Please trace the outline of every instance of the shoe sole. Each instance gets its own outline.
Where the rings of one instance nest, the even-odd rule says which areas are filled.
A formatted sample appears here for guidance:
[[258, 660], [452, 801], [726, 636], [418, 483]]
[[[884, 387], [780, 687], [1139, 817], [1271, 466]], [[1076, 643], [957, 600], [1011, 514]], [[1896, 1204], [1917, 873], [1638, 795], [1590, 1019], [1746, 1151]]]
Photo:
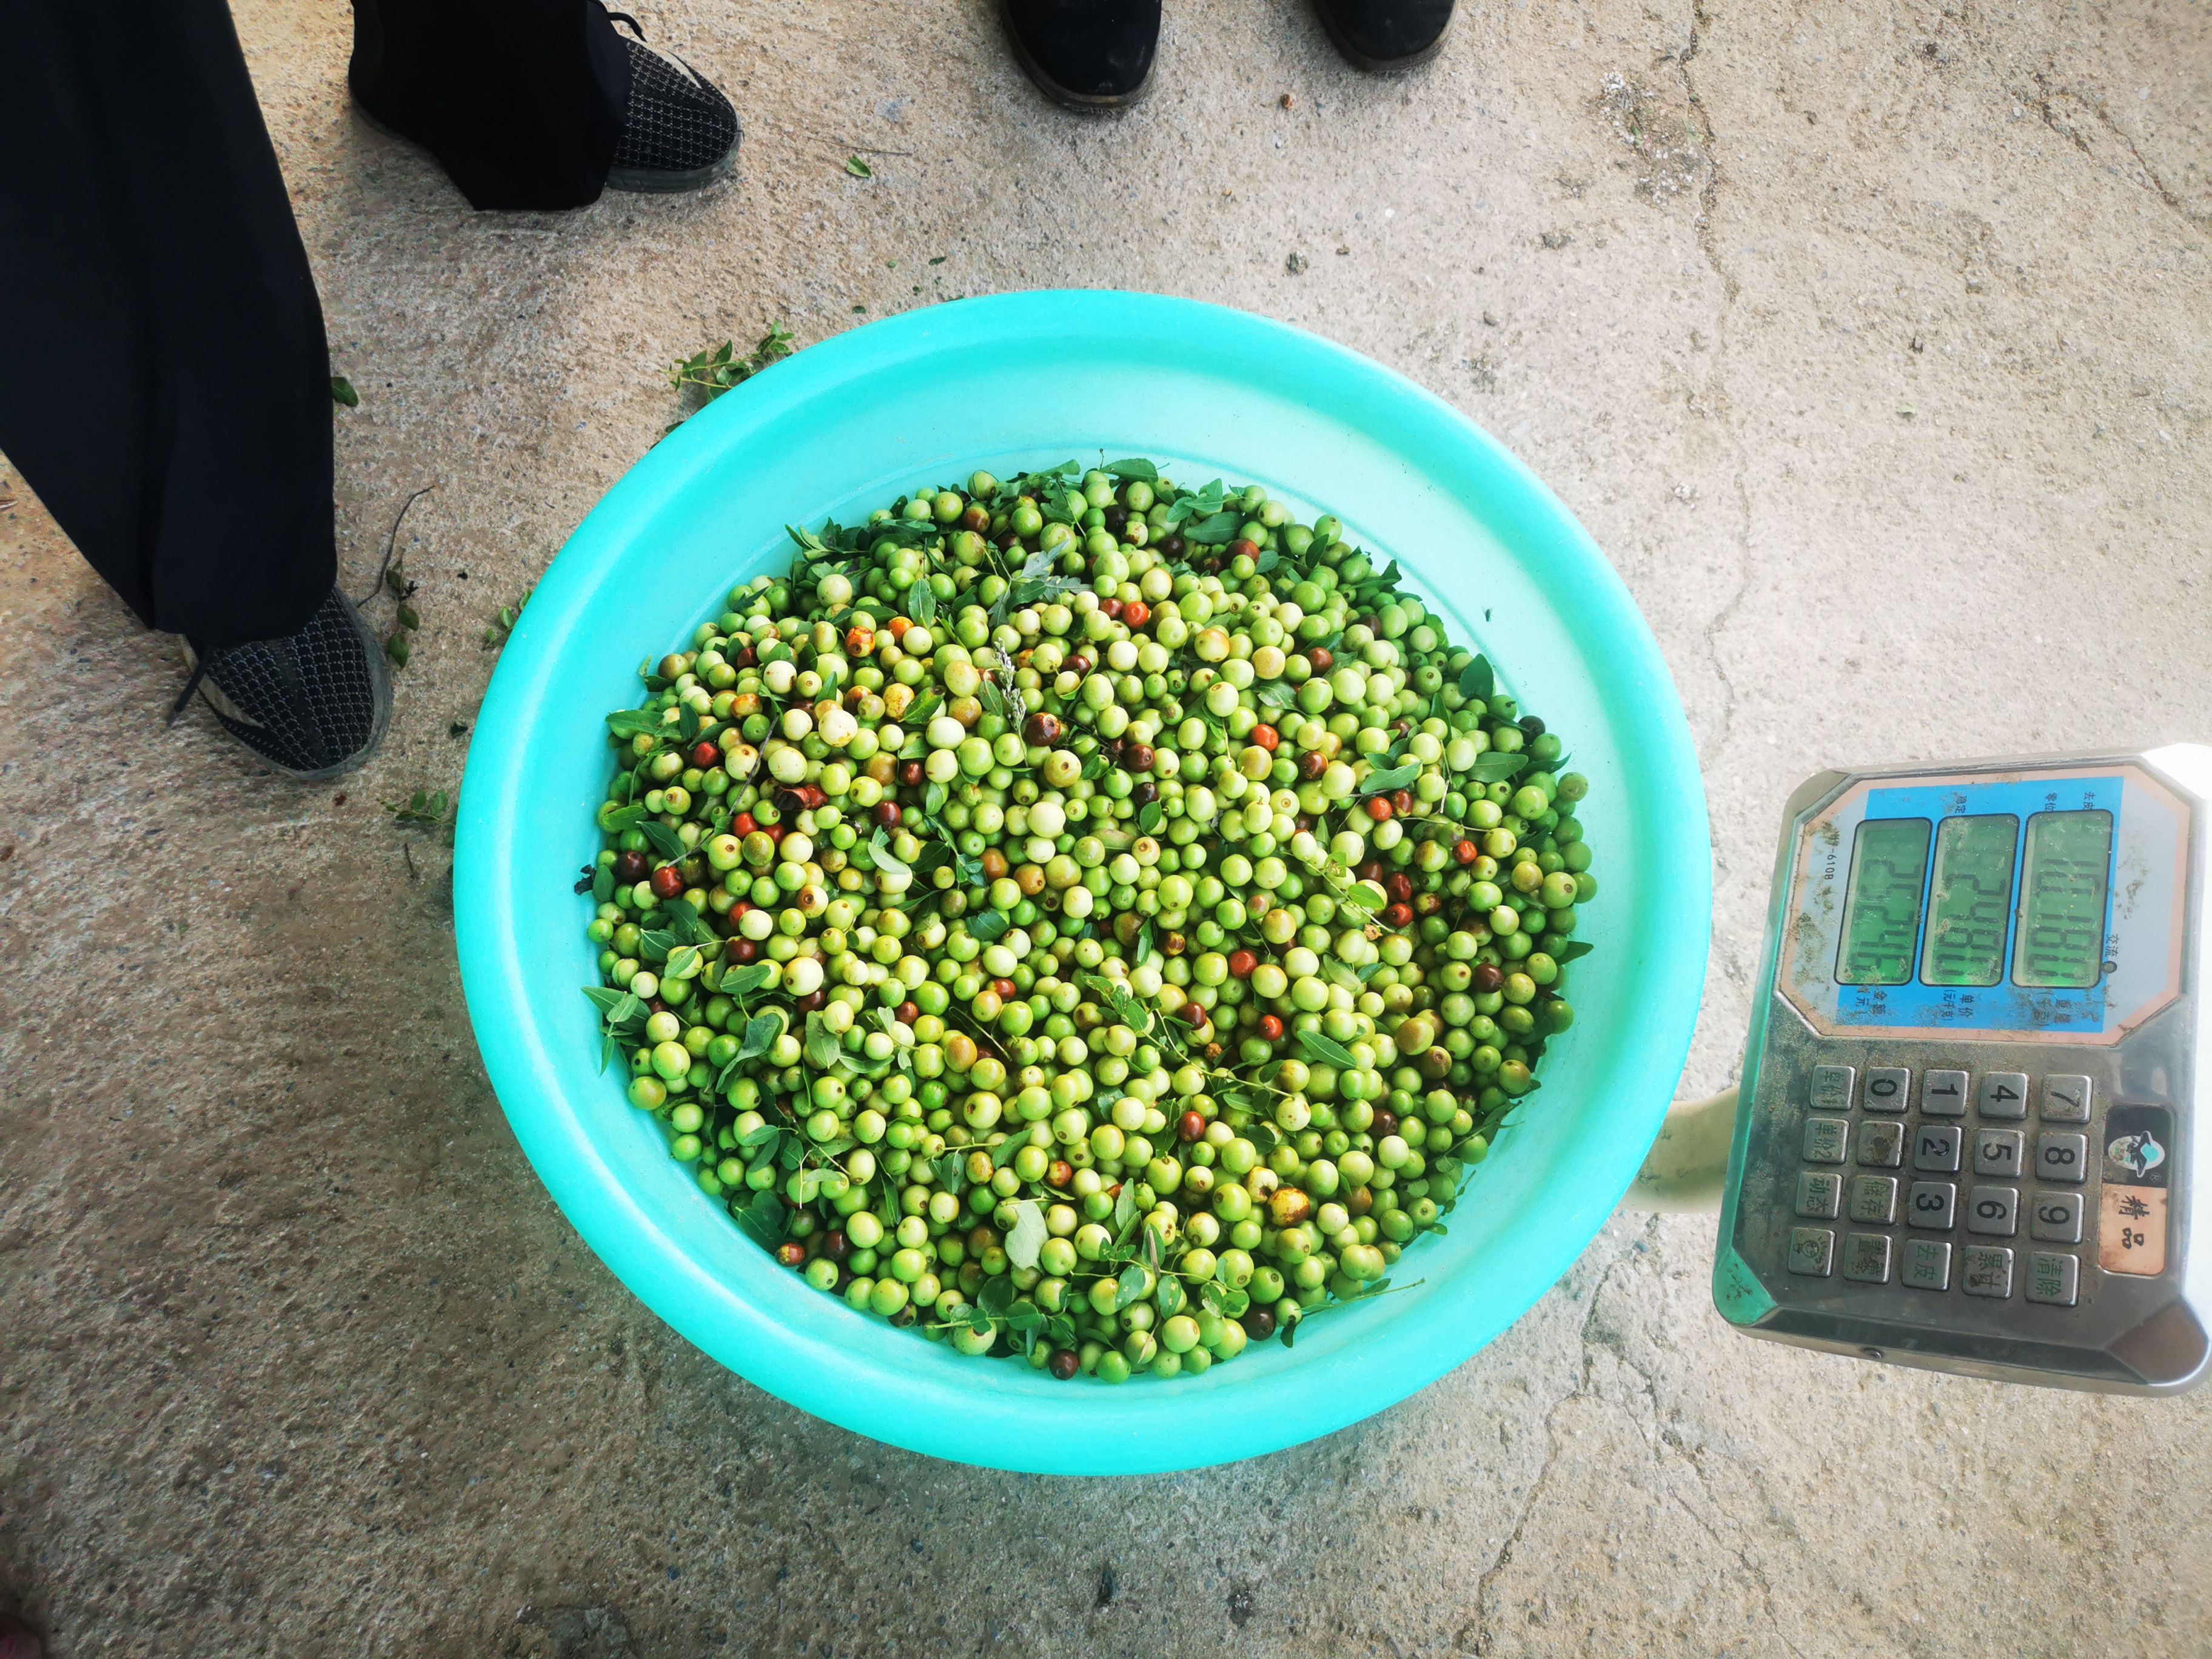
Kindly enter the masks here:
[[735, 143], [723, 156], [706, 167], [680, 171], [611, 167], [605, 182], [607, 189], [632, 193], [677, 193], [699, 190], [728, 174], [734, 167], [738, 147]]
[[[353, 601], [340, 592], [337, 596], [362, 642], [369, 668], [373, 696], [372, 728], [362, 745], [345, 759], [328, 767], [304, 772], [279, 765], [238, 739], [239, 746], [264, 768], [301, 782], [319, 783], [348, 775], [363, 766], [374, 753], [386, 734], [394, 708], [390, 666], [383, 644]], [[203, 683], [200, 693], [220, 712], [242, 720], [245, 717], [211, 680]], [[197, 654], [187, 641], [183, 644], [184, 655], [189, 668], [198, 667]]]
[[1006, 37], [1017, 63], [1037, 89], [1059, 106], [1082, 114], [1109, 114], [1132, 107], [1144, 100], [1151, 89], [1152, 77], [1149, 70], [1145, 80], [1129, 94], [1109, 96], [1082, 94], [1060, 85], [1047, 76], [1026, 50], [1014, 27], [1010, 7], [1001, 0], [1000, 13]]
[[[738, 146], [735, 143], [716, 161], [702, 167], [680, 171], [629, 168], [611, 166], [605, 187], [629, 194], [680, 193], [701, 189], [729, 173], [734, 167]], [[421, 150], [426, 148], [378, 118], [356, 100], [353, 106], [366, 125], [384, 136]]]
[[1317, 5], [1314, 8], [1321, 23], [1341, 56], [1355, 67], [1370, 73], [1390, 74], [1410, 70], [1431, 61], [1441, 49], [1449, 32], [1448, 25], [1429, 45], [1415, 53], [1399, 58], [1376, 58], [1357, 49], [1339, 29], [1325, 7]]

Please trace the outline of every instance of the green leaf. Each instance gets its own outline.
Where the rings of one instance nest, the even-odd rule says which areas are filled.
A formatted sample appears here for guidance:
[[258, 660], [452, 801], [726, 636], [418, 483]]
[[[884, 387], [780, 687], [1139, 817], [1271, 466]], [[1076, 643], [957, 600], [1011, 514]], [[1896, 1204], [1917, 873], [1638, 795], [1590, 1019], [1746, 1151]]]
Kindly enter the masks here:
[[1389, 792], [1410, 787], [1419, 776], [1423, 768], [1417, 762], [1370, 773], [1361, 786], [1362, 794], [1372, 794]]
[[1113, 1310], [1117, 1314], [1141, 1301], [1148, 1292], [1148, 1273], [1141, 1266], [1133, 1263], [1124, 1268], [1117, 1281]]
[[1495, 676], [1492, 666], [1484, 656], [1478, 654], [1462, 672], [1459, 683], [1459, 690], [1464, 697], [1486, 699], [1495, 692]]
[[773, 1014], [755, 1015], [747, 1022], [743, 1040], [735, 1059], [740, 1062], [766, 1055], [783, 1030], [783, 1022]]
[[1186, 541], [1203, 544], [1224, 544], [1233, 538], [1243, 521], [1241, 515], [1234, 512], [1221, 512], [1193, 524], [1187, 524], [1182, 530]]
[[1278, 709], [1291, 706], [1295, 701], [1296, 689], [1286, 681], [1277, 679], [1259, 682], [1253, 690], [1255, 703], [1266, 708]]
[[1163, 804], [1156, 800], [1141, 808], [1138, 815], [1138, 826], [1145, 835], [1154, 835], [1160, 828], [1164, 820], [1164, 811]]
[[639, 953], [643, 959], [657, 964], [663, 963], [679, 942], [672, 930], [653, 929], [641, 933]]
[[807, 1016], [806, 1034], [804, 1042], [804, 1057], [809, 1066], [818, 1071], [830, 1071], [844, 1054], [837, 1036], [830, 1031], [820, 1012], [811, 1012]]
[[1010, 1166], [1023, 1148], [1031, 1144], [1030, 1134], [1026, 1131], [1008, 1134], [991, 1153], [994, 1169], [1002, 1169]]
[[[1001, 1275], [987, 1279], [978, 1294], [976, 1306], [979, 1310], [992, 1318], [1004, 1318], [1011, 1310], [1019, 1291], [1009, 1277]], [[1034, 1266], [1033, 1261], [1015, 1263], [1018, 1266]], [[1040, 1213], [1037, 1224], [1042, 1231], [1043, 1222]], [[1009, 1259], [1013, 1260], [1012, 1250], [1008, 1249]]]
[[1113, 1228], [1117, 1243], [1125, 1241], [1140, 1218], [1141, 1212], [1128, 1185], [1125, 1182], [1117, 1193], [1112, 1216]]
[[331, 394], [337, 404], [348, 408], [357, 408], [360, 401], [359, 394], [349, 379], [342, 375], [333, 375], [330, 377]]
[[657, 733], [664, 724], [658, 712], [645, 710], [619, 710], [610, 714], [605, 719], [613, 735], [627, 738], [643, 734]]
[[1240, 1318], [1249, 1310], [1251, 1304], [1249, 1292], [1240, 1288], [1224, 1284], [1218, 1280], [1209, 1280], [1200, 1288], [1200, 1300], [1203, 1306], [1223, 1317], [1233, 1319]]
[[1340, 1071], [1357, 1069], [1358, 1062], [1345, 1046], [1318, 1032], [1303, 1031], [1298, 1034], [1299, 1043], [1308, 1060], [1328, 1064]]
[[773, 1249], [782, 1243], [787, 1236], [788, 1218], [786, 1206], [773, 1190], [763, 1190], [755, 1194], [750, 1202], [740, 1211], [733, 1212], [742, 1226], [767, 1249]]
[[738, 1138], [738, 1144], [744, 1150], [750, 1152], [779, 1141], [787, 1132], [775, 1125], [764, 1122]]
[[1024, 1199], [1016, 1202], [1016, 1224], [1006, 1236], [1005, 1249], [1009, 1261], [1018, 1268], [1032, 1268], [1037, 1266], [1040, 1249], [1048, 1237], [1047, 1224], [1042, 1209], [1034, 1200]]
[[770, 963], [757, 963], [736, 969], [725, 974], [720, 988], [723, 993], [736, 998], [757, 990], [768, 984], [775, 971]]
[[946, 1151], [930, 1165], [935, 1173], [939, 1184], [946, 1191], [957, 1196], [964, 1192], [969, 1183], [966, 1176], [963, 1154], [957, 1151]]
[[1336, 896], [1340, 907], [1352, 909], [1370, 917], [1381, 910], [1387, 902], [1372, 884], [1358, 883]]
[[938, 599], [934, 589], [926, 577], [915, 581], [906, 591], [907, 614], [916, 624], [926, 625], [933, 621], [938, 612]]
[[1475, 781], [1493, 782], [1509, 780], [1524, 769], [1529, 762], [1526, 753], [1493, 753], [1480, 756], [1464, 775]]
[[843, 168], [851, 176], [862, 179], [871, 179], [874, 176], [872, 168], [868, 163], [857, 155], [848, 155]]
[[1262, 550], [1255, 562], [1256, 573], [1263, 575], [1272, 573], [1280, 564], [1280, 553], [1276, 548], [1269, 547]]
[[869, 851], [878, 868], [893, 872], [912, 876], [911, 867], [891, 854], [886, 832], [878, 827], [869, 845]]
[[695, 977], [703, 964], [702, 954], [697, 946], [683, 945], [672, 947], [668, 955], [663, 974], [663, 978], [679, 980]]
[[679, 896], [661, 901], [661, 908], [672, 924], [672, 929], [684, 943], [699, 945], [712, 945], [718, 937], [706, 926], [696, 907]]
[[1589, 953], [1594, 948], [1590, 942], [1583, 939], [1570, 939], [1567, 943], [1548, 952], [1558, 964], [1564, 965]]
[[1158, 476], [1157, 466], [1152, 461], [1139, 458], [1129, 458], [1108, 463], [1100, 470], [1115, 477], [1127, 481], [1157, 482]]
[[993, 943], [1004, 936], [1011, 929], [1012, 922], [1009, 913], [994, 909], [987, 909], [969, 921], [968, 929], [970, 937], [982, 944]]
[[643, 834], [650, 846], [665, 860], [673, 860], [684, 857], [686, 850], [681, 840], [672, 830], [648, 817], [640, 822], [636, 827]]
[[934, 817], [941, 813], [949, 798], [949, 792], [945, 783], [933, 780], [927, 782], [924, 793], [924, 811], [927, 817]]

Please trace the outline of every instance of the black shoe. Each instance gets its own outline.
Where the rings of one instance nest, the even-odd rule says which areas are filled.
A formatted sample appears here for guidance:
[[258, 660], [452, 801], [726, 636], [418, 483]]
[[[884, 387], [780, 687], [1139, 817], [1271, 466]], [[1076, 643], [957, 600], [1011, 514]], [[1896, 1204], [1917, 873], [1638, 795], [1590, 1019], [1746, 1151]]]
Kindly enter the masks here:
[[681, 62], [664, 56], [646, 46], [635, 20], [621, 12], [609, 14], [637, 32], [639, 38], [627, 40], [631, 82], [623, 126], [605, 184], [611, 189], [641, 192], [670, 192], [698, 189], [732, 170], [741, 136], [738, 119], [732, 104], [716, 87]]
[[1063, 106], [1083, 112], [1103, 112], [1125, 107], [1143, 95], [1154, 58], [1161, 21], [1160, 0], [1001, 0], [1001, 11], [1017, 61], [1042, 91]]
[[1368, 70], [1390, 70], [1409, 68], [1426, 59], [1439, 48], [1452, 15], [1454, 0], [1314, 0], [1322, 21], [1342, 55], [1356, 66]]
[[172, 723], [198, 690], [224, 728], [267, 764], [302, 781], [321, 781], [354, 769], [366, 760], [385, 734], [392, 711], [392, 688], [383, 647], [355, 605], [335, 587], [303, 629], [287, 638], [202, 650], [186, 641], [194, 662], [191, 678], [170, 712]]

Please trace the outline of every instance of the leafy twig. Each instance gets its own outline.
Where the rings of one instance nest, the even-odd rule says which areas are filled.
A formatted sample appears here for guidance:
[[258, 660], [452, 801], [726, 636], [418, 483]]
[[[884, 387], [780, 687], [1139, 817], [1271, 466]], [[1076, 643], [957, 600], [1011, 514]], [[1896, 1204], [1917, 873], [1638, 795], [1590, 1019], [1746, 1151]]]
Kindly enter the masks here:
[[436, 834], [448, 846], [453, 844], [458, 802], [444, 790], [428, 791], [416, 789], [404, 802], [386, 802], [386, 809], [397, 826], [405, 829], [427, 830]]
[[386, 585], [393, 562], [397, 535], [404, 518], [415, 501], [433, 490], [436, 485], [422, 486], [410, 495], [399, 510], [389, 532], [382, 559], [374, 581], [356, 603], [360, 605], [367, 605]]
[[738, 356], [733, 341], [726, 339], [719, 347], [709, 348], [669, 367], [667, 373], [672, 388], [680, 392], [696, 390], [700, 407], [793, 354], [793, 334], [774, 322], [750, 353]]
[[510, 605], [501, 607], [492, 623], [485, 629], [483, 643], [485, 648], [502, 647], [519, 621], [521, 613], [534, 592], [534, 585]]

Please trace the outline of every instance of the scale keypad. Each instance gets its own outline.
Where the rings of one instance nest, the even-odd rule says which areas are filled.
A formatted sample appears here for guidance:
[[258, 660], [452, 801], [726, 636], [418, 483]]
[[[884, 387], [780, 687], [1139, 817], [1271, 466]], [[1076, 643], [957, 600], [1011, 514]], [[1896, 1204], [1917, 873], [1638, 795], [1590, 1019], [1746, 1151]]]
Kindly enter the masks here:
[[2097, 1244], [2097, 1218], [2086, 1191], [2093, 1155], [2095, 1087], [2087, 1075], [1940, 1068], [1818, 1064], [1804, 1079], [1802, 1156], [1786, 1266], [1802, 1278], [2032, 1302], [2066, 1309], [2080, 1304], [2082, 1255]]

